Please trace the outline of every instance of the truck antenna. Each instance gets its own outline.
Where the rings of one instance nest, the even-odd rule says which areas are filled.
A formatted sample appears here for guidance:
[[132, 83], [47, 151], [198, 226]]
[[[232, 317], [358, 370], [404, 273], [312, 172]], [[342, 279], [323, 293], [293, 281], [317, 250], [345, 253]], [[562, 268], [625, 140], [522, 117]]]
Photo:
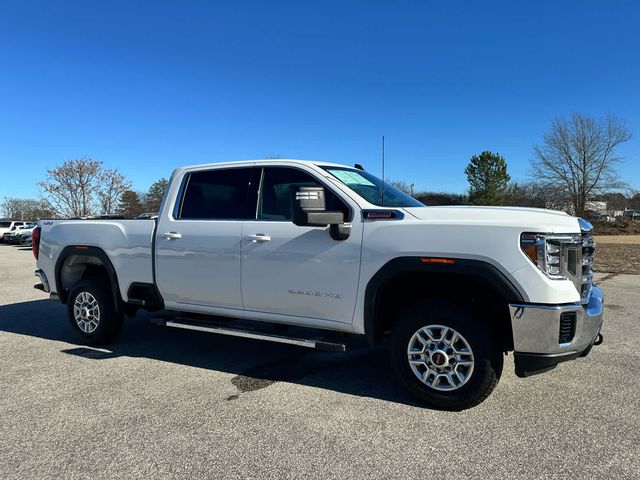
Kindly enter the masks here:
[[384, 206], [384, 192], [385, 170], [385, 143], [384, 134], [382, 137], [382, 153], [381, 157], [382, 165], [382, 174], [381, 195], [381, 206], [385, 207]]

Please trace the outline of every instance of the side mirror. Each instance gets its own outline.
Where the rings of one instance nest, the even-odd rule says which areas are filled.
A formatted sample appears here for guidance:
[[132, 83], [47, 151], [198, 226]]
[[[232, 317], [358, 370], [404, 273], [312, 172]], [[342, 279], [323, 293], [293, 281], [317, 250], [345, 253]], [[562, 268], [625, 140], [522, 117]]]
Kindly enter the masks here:
[[302, 226], [326, 227], [330, 225], [330, 233], [332, 237], [337, 240], [342, 240], [348, 238], [350, 230], [350, 225], [344, 225], [344, 214], [339, 211], [326, 211], [325, 192], [323, 187], [301, 187], [291, 186], [291, 203], [292, 220], [295, 225]]

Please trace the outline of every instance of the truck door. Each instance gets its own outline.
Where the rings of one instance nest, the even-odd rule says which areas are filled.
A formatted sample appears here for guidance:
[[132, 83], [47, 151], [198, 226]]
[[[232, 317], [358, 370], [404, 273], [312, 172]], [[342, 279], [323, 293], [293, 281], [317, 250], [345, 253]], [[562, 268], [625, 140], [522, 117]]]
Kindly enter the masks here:
[[[359, 218], [354, 218], [355, 204], [350, 207], [348, 201], [341, 198], [312, 174], [306, 171], [291, 167], [266, 167], [262, 169], [257, 219], [244, 222], [242, 237], [242, 281], [244, 310], [300, 317], [304, 317], [351, 324], [357, 295], [362, 235], [362, 223]], [[347, 240], [333, 240], [327, 228], [295, 226], [291, 221], [290, 190], [290, 186], [324, 186], [328, 210], [342, 210], [348, 220], [352, 222], [351, 234]]]
[[257, 199], [257, 188], [251, 188], [253, 168], [249, 167], [229, 167], [187, 173], [184, 178], [173, 211], [164, 213], [160, 217], [155, 240], [156, 250], [156, 281], [167, 308], [179, 310], [183, 309], [215, 313], [210, 307], [242, 310], [241, 283], [241, 234], [243, 220], [255, 218]]

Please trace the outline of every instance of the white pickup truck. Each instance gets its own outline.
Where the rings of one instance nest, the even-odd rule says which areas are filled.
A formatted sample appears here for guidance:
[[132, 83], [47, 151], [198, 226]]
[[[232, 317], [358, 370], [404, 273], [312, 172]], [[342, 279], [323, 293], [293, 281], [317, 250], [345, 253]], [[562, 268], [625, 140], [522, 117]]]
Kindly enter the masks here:
[[486, 399], [500, 378], [505, 354], [513, 350], [516, 374], [523, 377], [549, 370], [563, 361], [586, 356], [594, 344], [602, 343], [603, 295], [592, 283], [593, 243], [588, 222], [561, 212], [522, 208], [466, 207], [428, 207], [363, 170], [329, 163], [292, 160], [269, 160], [198, 165], [174, 170], [158, 216], [149, 220], [76, 220], [42, 221], [33, 234], [33, 249], [41, 284], [36, 286], [67, 305], [71, 326], [87, 345], [112, 342], [126, 317], [141, 309], [164, 312], [155, 320], [167, 326], [273, 341], [332, 351], [344, 351], [352, 334], [366, 337], [370, 346], [387, 343], [392, 368], [402, 386], [429, 406], [453, 410], [471, 407]]

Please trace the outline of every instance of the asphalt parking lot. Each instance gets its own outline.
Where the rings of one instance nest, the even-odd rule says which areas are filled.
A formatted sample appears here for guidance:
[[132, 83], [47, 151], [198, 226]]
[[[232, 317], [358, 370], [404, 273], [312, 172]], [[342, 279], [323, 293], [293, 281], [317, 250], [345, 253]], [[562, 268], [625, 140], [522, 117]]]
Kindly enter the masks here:
[[34, 259], [27, 249], [0, 244], [0, 479], [53, 478], [626, 478], [640, 478], [640, 318], [640, 275], [608, 275], [602, 282], [608, 308], [604, 330], [605, 342], [584, 359], [567, 363], [546, 374], [522, 380], [514, 376], [511, 356], [507, 358], [503, 378], [492, 396], [480, 406], [457, 414], [420, 408], [394, 384], [384, 351], [357, 348], [345, 354], [319, 353], [300, 348], [153, 326], [144, 315], [126, 322], [119, 342], [104, 350], [79, 347], [67, 325], [65, 308], [34, 288]]

